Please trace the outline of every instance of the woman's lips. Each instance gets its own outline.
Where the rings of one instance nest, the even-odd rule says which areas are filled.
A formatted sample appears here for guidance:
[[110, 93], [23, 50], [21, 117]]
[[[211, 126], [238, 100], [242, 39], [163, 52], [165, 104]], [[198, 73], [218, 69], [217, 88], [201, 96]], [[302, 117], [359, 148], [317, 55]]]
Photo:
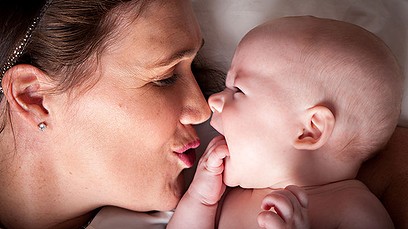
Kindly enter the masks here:
[[191, 168], [194, 164], [196, 159], [196, 153], [195, 148], [196, 148], [200, 145], [200, 141], [198, 140], [191, 142], [183, 147], [175, 151], [175, 152], [179, 158], [187, 167], [187, 168]]
[[192, 149], [189, 149], [183, 153], [177, 153], [177, 154], [179, 158], [187, 167], [187, 168], [191, 168], [194, 164], [196, 159], [196, 153], [195, 149], [191, 148]]

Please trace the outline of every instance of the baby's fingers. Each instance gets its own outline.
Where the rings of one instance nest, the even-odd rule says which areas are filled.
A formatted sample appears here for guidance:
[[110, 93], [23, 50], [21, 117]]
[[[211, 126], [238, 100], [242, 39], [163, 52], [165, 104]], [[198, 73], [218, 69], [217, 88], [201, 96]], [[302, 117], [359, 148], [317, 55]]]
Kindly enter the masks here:
[[225, 144], [226, 144], [226, 142], [224, 136], [220, 135], [215, 137], [209, 142], [209, 143], [203, 155], [203, 157], [210, 152], [215, 148], [220, 145]]
[[258, 216], [257, 218], [258, 224], [261, 228], [267, 228], [265, 229], [274, 228], [283, 228], [285, 227], [285, 223], [282, 218], [275, 213], [271, 211], [262, 211]]
[[259, 220], [259, 223], [263, 223], [265, 225], [279, 225], [279, 220], [275, 217], [278, 216], [286, 226], [284, 227], [291, 228], [309, 228], [308, 213], [307, 211], [308, 199], [306, 192], [302, 189], [296, 186], [289, 186], [282, 190], [276, 190], [266, 196], [262, 202], [261, 206], [263, 210], [270, 211], [267, 213], [261, 212]]
[[223, 160], [229, 153], [227, 145], [225, 139], [221, 136], [217, 136], [219, 137], [214, 138], [209, 144], [206, 151], [202, 157], [200, 161], [200, 164], [208, 171], [212, 173], [219, 174], [223, 173]]
[[277, 215], [281, 217], [284, 222], [288, 221], [293, 216], [294, 212], [292, 201], [290, 196], [290, 192], [282, 190], [277, 190], [266, 196], [263, 200], [261, 206], [262, 209], [267, 211], [271, 210], [275, 211]]
[[206, 168], [210, 171], [215, 172], [217, 172], [212, 170], [219, 168], [222, 164], [223, 166], [223, 160], [228, 154], [228, 148], [226, 144], [222, 144], [224, 145], [219, 145], [212, 150], [209, 154], [207, 159]]

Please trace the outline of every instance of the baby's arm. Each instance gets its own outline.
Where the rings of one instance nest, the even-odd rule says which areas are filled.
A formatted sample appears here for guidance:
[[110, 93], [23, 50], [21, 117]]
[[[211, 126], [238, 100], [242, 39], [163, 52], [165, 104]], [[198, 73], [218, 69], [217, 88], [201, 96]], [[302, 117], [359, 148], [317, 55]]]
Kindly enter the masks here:
[[258, 223], [260, 227], [269, 229], [270, 228], [290, 228], [303, 229], [310, 228], [307, 208], [308, 202], [308, 198], [306, 192], [302, 189], [296, 186], [291, 185], [282, 190], [274, 190], [263, 199], [261, 207], [263, 211], [258, 215]]
[[212, 229], [215, 228], [215, 221], [218, 203], [226, 188], [222, 180], [222, 174], [224, 170], [224, 166], [223, 159], [229, 154], [225, 140], [221, 135], [213, 139], [209, 144], [205, 152], [200, 160], [193, 180], [187, 191], [180, 201], [173, 216], [168, 224], [167, 228], [174, 228], [178, 229], [185, 228], [208, 228]]

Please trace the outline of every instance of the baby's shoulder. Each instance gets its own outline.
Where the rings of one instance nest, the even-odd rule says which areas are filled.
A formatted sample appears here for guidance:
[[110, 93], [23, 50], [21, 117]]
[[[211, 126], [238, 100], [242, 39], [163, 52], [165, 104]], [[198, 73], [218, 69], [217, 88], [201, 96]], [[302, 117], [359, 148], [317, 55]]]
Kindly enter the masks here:
[[347, 180], [333, 183], [309, 189], [305, 188], [309, 198], [309, 212], [312, 228], [318, 228], [324, 225], [334, 228], [393, 228], [391, 218], [380, 201], [364, 184], [357, 180]]
[[357, 180], [345, 180], [343, 181], [335, 182], [319, 186], [305, 187], [305, 190], [308, 195], [310, 199], [309, 200], [317, 204], [324, 200], [332, 204], [336, 204], [336, 206], [341, 207], [345, 205], [349, 207], [353, 205], [359, 206], [361, 203], [372, 202], [380, 202], [371, 191], [361, 182]]

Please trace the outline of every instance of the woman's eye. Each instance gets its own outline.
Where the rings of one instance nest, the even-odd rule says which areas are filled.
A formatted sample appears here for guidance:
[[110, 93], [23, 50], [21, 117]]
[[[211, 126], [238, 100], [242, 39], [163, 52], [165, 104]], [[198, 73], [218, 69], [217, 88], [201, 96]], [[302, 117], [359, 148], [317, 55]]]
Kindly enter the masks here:
[[178, 74], [174, 74], [169, 77], [164, 79], [163, 79], [155, 81], [154, 80], [154, 84], [160, 87], [163, 87], [172, 85], [177, 82], [177, 81], [179, 77], [179, 75]]

